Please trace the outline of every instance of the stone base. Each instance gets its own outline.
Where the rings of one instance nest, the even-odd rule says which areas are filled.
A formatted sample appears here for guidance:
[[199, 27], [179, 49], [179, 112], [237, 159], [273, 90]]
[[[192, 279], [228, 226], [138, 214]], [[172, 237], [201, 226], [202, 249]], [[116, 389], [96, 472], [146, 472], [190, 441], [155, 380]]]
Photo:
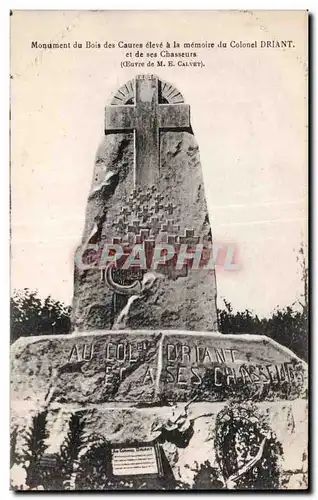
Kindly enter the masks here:
[[181, 401], [186, 402], [194, 398], [198, 401], [227, 401], [232, 398], [237, 401], [248, 400], [258, 401], [278, 399], [293, 399], [306, 397], [307, 381], [307, 365], [287, 348], [262, 335], [223, 335], [217, 332], [193, 332], [177, 330], [135, 330], [107, 331], [103, 330], [76, 335], [57, 335], [20, 338], [11, 347], [11, 377], [12, 381], [11, 396], [13, 400], [28, 400], [41, 401], [51, 392], [50, 401], [67, 404], [99, 404], [107, 402], [130, 403], [141, 406]]
[[[307, 382], [307, 366], [290, 351], [268, 338], [255, 335], [222, 335], [218, 333], [168, 331], [104, 331], [77, 335], [48, 336], [19, 339], [12, 347], [11, 425], [17, 432], [17, 456], [24, 457], [26, 442], [26, 430], [30, 429], [33, 417], [43, 410], [48, 410], [47, 423], [48, 436], [46, 454], [58, 453], [68, 433], [71, 415], [77, 414], [84, 423], [85, 440], [88, 444], [97, 439], [106, 440], [109, 446], [159, 442], [175, 483], [167, 482], [165, 489], [215, 489], [225, 487], [216, 452], [217, 441], [224, 432], [219, 429], [230, 417], [224, 415], [224, 410], [232, 412], [236, 432], [246, 423], [256, 425], [275, 446], [274, 460], [279, 470], [275, 488], [306, 488], [308, 424], [306, 392]], [[184, 441], [165, 436], [162, 429], [174, 422], [190, 401], [186, 421], [192, 433], [184, 432]], [[260, 436], [257, 445], [250, 453], [252, 457], [260, 444]], [[249, 446], [249, 440], [245, 438], [245, 446]]]
[[[69, 419], [72, 414], [78, 414], [85, 419], [85, 434], [88, 440], [101, 436], [114, 445], [153, 442], [157, 439], [160, 433], [154, 430], [180, 410], [184, 408], [184, 404], [179, 403], [173, 407], [135, 408], [130, 406], [92, 405], [88, 407], [73, 407], [69, 405], [53, 405], [48, 415], [48, 427], [49, 437], [46, 442], [48, 446], [46, 453], [50, 454], [59, 453], [62, 444], [67, 435]], [[299, 399], [290, 402], [286, 401], [264, 402], [256, 403], [258, 414], [265, 419], [283, 449], [283, 455], [279, 458], [280, 478], [280, 488], [305, 489], [307, 476], [308, 418], [307, 401]], [[227, 403], [207, 403], [201, 402], [192, 404], [188, 411], [189, 419], [194, 421], [193, 434], [187, 447], [181, 448], [170, 442], [162, 442], [162, 447], [172, 470], [175, 480], [183, 484], [188, 488], [193, 488], [200, 469], [208, 462], [215, 471], [217, 476], [221, 474], [216, 460], [214, 444], [216, 418], [219, 412], [225, 407]], [[35, 409], [27, 406], [12, 404], [12, 425], [22, 429], [28, 428], [31, 422], [31, 417], [36, 414]], [[17, 445], [20, 452], [25, 448], [23, 433], [19, 433]], [[210, 489], [211, 485], [208, 481], [205, 488]]]

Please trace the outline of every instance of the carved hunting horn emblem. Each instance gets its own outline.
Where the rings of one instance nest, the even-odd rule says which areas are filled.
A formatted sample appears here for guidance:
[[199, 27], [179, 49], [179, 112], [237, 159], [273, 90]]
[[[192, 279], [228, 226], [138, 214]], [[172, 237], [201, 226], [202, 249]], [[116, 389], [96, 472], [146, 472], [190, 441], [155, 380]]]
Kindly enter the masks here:
[[127, 284], [123, 285], [115, 281], [112, 274], [114, 267], [112, 263], [111, 263], [106, 266], [104, 277], [105, 275], [105, 282], [109, 289], [118, 294], [129, 296], [135, 295], [139, 295], [142, 290], [142, 285], [140, 280], [136, 280], [131, 284]]
[[106, 267], [104, 274], [105, 283], [109, 288], [111, 290], [117, 294], [128, 296], [137, 296], [146, 290], [150, 290], [156, 281], [158, 276], [156, 273], [149, 271], [143, 273], [138, 277], [130, 284], [123, 284], [116, 282], [113, 276], [114, 267], [113, 263], [109, 263]]

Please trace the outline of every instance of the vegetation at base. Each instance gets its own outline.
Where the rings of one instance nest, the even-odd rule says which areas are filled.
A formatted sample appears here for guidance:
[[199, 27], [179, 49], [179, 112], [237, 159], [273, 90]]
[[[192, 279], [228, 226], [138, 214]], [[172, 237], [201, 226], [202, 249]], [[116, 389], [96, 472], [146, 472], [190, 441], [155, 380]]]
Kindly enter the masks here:
[[47, 447], [46, 440], [48, 438], [49, 434], [47, 430], [47, 409], [35, 415], [32, 419], [31, 427], [27, 432], [25, 460], [28, 463], [26, 480], [27, 486], [31, 489], [36, 487], [43, 482], [44, 478], [39, 470], [39, 462]]
[[[251, 403], [236, 404], [228, 403], [217, 416], [215, 429], [212, 430], [211, 438], [214, 442], [216, 461], [214, 465], [208, 460], [201, 464], [195, 462], [192, 484], [175, 479], [171, 467], [161, 447], [163, 476], [113, 476], [111, 472], [111, 443], [99, 434], [90, 434], [85, 431], [85, 415], [82, 413], [69, 415], [68, 431], [58, 452], [48, 455], [45, 442], [48, 436], [47, 427], [47, 411], [40, 411], [32, 420], [30, 428], [26, 432], [27, 438], [18, 455], [13, 448], [13, 456], [19, 457], [18, 463], [25, 472], [24, 480], [19, 487], [11, 485], [15, 490], [34, 491], [38, 490], [47, 491], [150, 490], [216, 490], [230, 487], [227, 480], [233, 476], [235, 489], [279, 489], [282, 478], [278, 463], [283, 452], [282, 447], [268, 425], [266, 418], [258, 415], [257, 408]], [[266, 440], [261, 457], [243, 473], [238, 467], [249, 463], [259, 450], [265, 435]], [[12, 447], [16, 447], [15, 436], [11, 436]]]
[[[231, 402], [224, 407], [217, 415], [215, 426], [214, 444], [217, 462], [224, 479], [235, 478], [235, 489], [253, 489], [264, 490], [279, 489], [280, 474], [279, 459], [283, 454], [282, 444], [277, 440], [275, 433], [271, 430], [265, 417], [258, 414], [257, 407], [249, 401], [245, 403], [238, 404]], [[264, 447], [259, 460], [243, 473], [244, 465], [248, 464], [257, 455], [263, 442]], [[241, 467], [242, 473], [238, 472]]]

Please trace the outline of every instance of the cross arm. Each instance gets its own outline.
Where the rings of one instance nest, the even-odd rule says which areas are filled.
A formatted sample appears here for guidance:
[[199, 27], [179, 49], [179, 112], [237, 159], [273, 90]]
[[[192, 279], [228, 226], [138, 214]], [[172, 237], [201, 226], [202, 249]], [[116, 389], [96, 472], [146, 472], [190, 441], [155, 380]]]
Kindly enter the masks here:
[[133, 130], [135, 126], [135, 121], [134, 117], [135, 111], [135, 106], [131, 105], [111, 105], [105, 107], [105, 133], [110, 132], [118, 131]]
[[172, 128], [190, 128], [190, 106], [187, 104], [159, 104], [159, 127], [163, 129]]

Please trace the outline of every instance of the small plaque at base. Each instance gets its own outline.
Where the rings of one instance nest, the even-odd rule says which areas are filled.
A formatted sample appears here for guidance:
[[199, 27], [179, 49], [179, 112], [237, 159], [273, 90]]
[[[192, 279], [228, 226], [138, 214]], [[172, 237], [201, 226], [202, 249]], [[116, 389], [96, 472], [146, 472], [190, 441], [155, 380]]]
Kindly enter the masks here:
[[140, 445], [119, 446], [113, 447], [112, 446], [111, 453], [112, 475], [116, 477], [123, 476], [140, 476], [145, 477], [162, 476], [162, 469], [159, 448], [157, 444], [142, 444]]

